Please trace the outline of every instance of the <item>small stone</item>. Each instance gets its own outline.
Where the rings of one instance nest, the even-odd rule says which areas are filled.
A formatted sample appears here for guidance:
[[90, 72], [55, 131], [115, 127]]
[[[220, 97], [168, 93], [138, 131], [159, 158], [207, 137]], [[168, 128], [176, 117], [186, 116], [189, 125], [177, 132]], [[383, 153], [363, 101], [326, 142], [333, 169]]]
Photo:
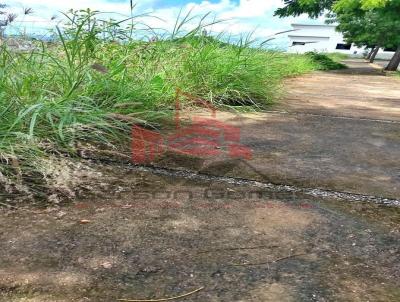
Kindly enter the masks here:
[[63, 217], [67, 215], [67, 213], [63, 211], [61, 211], [57, 213], [56, 216], [57, 219], [62, 219]]
[[112, 268], [112, 263], [107, 261], [108, 262], [103, 262], [101, 265], [103, 268], [108, 269]]

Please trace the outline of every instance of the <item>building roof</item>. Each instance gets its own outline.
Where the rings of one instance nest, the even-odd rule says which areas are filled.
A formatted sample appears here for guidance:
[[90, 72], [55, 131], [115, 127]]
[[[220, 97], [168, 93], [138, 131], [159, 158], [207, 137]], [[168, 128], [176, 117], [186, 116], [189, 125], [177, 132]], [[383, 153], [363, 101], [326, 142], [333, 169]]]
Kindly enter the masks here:
[[299, 37], [304, 38], [315, 38], [328, 39], [331, 37], [327, 36], [321, 36], [305, 35], [288, 35], [288, 37], [293, 38], [301, 38]]
[[330, 24], [304, 24], [296, 23], [292, 23], [291, 26], [307, 26], [314, 27], [318, 26], [329, 27], [336, 27], [336, 25]]

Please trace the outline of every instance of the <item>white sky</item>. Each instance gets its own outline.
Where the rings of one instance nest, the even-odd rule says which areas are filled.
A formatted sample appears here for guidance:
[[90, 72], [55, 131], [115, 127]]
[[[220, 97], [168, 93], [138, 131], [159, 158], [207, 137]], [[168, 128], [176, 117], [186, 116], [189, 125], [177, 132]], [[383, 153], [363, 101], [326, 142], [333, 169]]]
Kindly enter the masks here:
[[[216, 32], [224, 31], [234, 35], [247, 33], [254, 31], [253, 36], [261, 39], [265, 39], [272, 34], [284, 30], [291, 29], [290, 24], [294, 22], [312, 22], [306, 17], [280, 19], [272, 16], [275, 9], [282, 5], [282, 0], [217, 0], [209, 1], [195, 0], [189, 1], [171, 0], [167, 1], [155, 0], [142, 0], [135, 1], [136, 5], [134, 14], [148, 13], [159, 18], [146, 18], [145, 23], [152, 27], [158, 27], [168, 29], [172, 29], [176, 19], [181, 9], [186, 12], [192, 9], [194, 15], [203, 15], [209, 12], [218, 20], [227, 20], [222, 23], [213, 26], [212, 30]], [[33, 28], [44, 27], [53, 27], [55, 23], [50, 21], [51, 16], [58, 15], [60, 20], [62, 14], [59, 12], [64, 12], [70, 9], [82, 9], [89, 8], [103, 12], [113, 12], [128, 15], [130, 14], [130, 9], [129, 0], [71, 0], [67, 1], [51, 0], [1, 0], [8, 4], [12, 11], [19, 15], [18, 21], [24, 21], [15, 24], [20, 27], [24, 26]], [[34, 14], [30, 16], [21, 16], [22, 8], [33, 8]], [[316, 23], [324, 22], [320, 20]]]

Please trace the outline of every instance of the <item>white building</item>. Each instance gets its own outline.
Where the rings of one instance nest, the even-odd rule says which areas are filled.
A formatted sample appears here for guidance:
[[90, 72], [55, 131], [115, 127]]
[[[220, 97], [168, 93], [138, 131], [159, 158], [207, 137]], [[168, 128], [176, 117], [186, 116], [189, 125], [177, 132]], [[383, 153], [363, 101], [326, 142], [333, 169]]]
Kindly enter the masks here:
[[[335, 30], [336, 26], [324, 24], [317, 25], [299, 24], [292, 24], [293, 30], [288, 36], [290, 41], [288, 52], [301, 53], [310, 51], [325, 52], [338, 52], [356, 56], [361, 56], [368, 51], [346, 43], [343, 38], [343, 35]], [[376, 58], [389, 60], [393, 56], [394, 52], [388, 49], [381, 49]]]

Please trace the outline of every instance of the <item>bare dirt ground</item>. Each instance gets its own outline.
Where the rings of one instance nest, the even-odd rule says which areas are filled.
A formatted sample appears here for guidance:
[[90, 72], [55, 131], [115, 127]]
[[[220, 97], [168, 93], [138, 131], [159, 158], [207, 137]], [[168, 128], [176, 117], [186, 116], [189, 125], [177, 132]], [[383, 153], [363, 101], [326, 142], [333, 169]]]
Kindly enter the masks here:
[[[147, 172], [127, 165], [117, 164], [99, 167], [109, 188], [107, 196], [88, 196], [70, 204], [49, 207], [27, 206], [16, 209], [2, 208], [0, 215], [0, 301], [20, 302], [113, 301], [120, 299], [157, 299], [178, 296], [200, 289], [179, 301], [258, 301], [400, 301], [400, 208], [345, 200], [312, 197], [283, 190], [269, 190], [219, 179], [174, 177]], [[289, 92], [286, 99], [271, 112], [238, 117], [227, 113], [218, 116], [242, 128], [242, 143], [253, 148], [254, 156], [250, 163], [255, 169], [251, 170], [232, 161], [215, 158], [208, 160], [167, 156], [156, 164], [200, 171], [204, 173], [326, 189], [400, 198], [398, 158], [400, 154], [400, 80], [383, 76], [363, 62], [348, 62], [350, 68], [344, 72], [317, 73], [288, 81]]]
[[288, 92], [285, 98], [269, 112], [236, 115], [231, 113], [217, 113], [218, 119], [240, 128], [242, 143], [253, 149], [253, 158], [247, 162], [258, 170], [256, 172], [243, 166], [233, 167], [231, 161], [224, 160], [224, 156], [210, 158], [200, 165], [196, 165], [191, 161], [164, 160], [157, 165], [183, 167], [198, 170], [207, 166], [206, 172], [215, 175], [226, 175], [273, 182], [365, 194], [393, 198], [400, 198], [400, 168], [398, 159], [400, 155], [400, 79], [388, 76], [361, 60], [350, 60], [345, 63], [351, 68], [332, 72], [319, 72], [286, 81]]
[[[377, 59], [379, 60], [375, 60], [373, 64], [377, 64], [375, 65], [379, 66], [383, 68], [386, 68], [390, 61], [389, 60], [385, 60]], [[399, 66], [398, 71], [400, 71], [400, 67]]]

